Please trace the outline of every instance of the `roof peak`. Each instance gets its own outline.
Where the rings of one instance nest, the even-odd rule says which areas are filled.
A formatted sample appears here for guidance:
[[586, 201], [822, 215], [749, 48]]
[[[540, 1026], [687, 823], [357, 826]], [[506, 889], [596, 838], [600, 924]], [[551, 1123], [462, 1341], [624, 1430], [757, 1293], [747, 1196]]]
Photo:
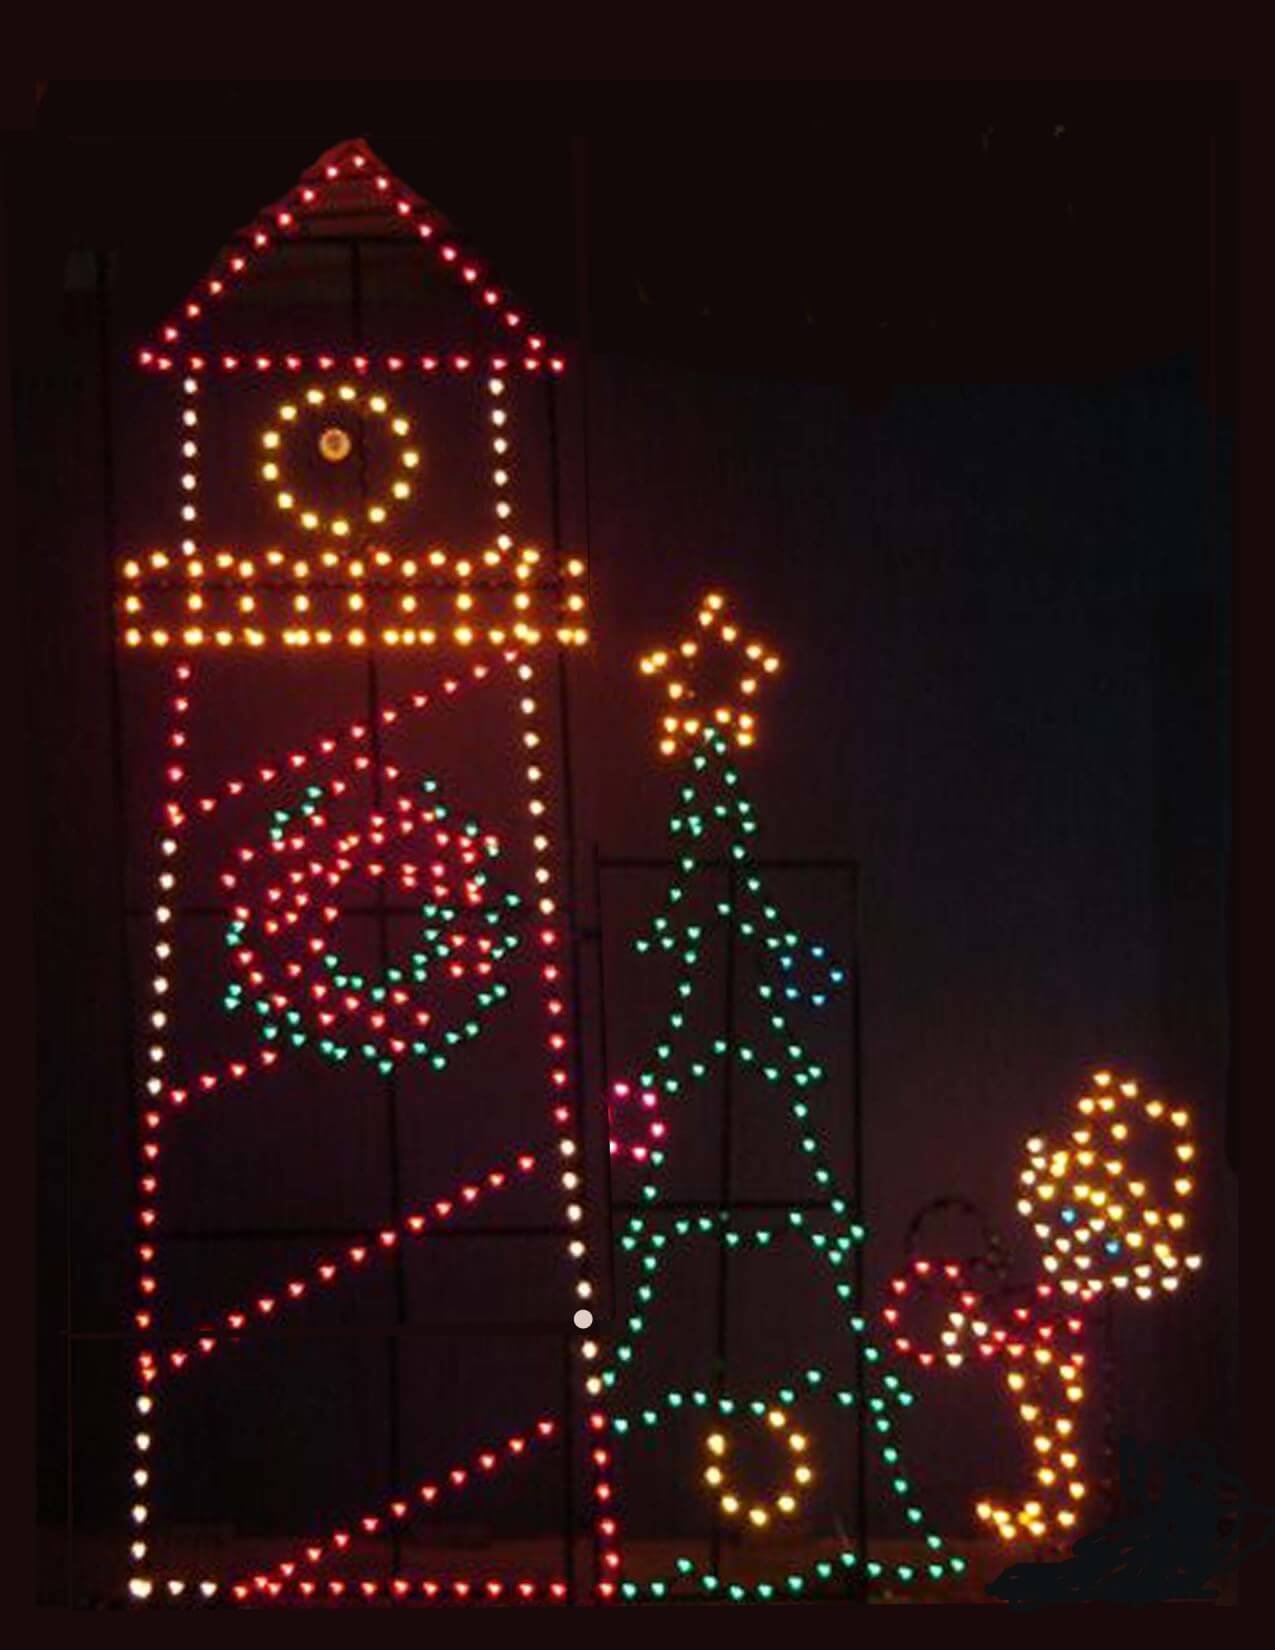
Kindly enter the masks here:
[[359, 135], [334, 144], [317, 157], [301, 175], [303, 181], [322, 174], [328, 166], [340, 166], [353, 161], [356, 155], [361, 156], [363, 167], [375, 169], [388, 174], [392, 171], [377, 154], [363, 136]]
[[142, 352], [145, 365], [164, 360], [174, 348], [194, 343], [209, 309], [249, 282], [261, 263], [269, 259], [278, 245], [304, 238], [303, 226], [312, 219], [357, 214], [363, 225], [351, 238], [369, 238], [368, 223], [375, 222], [395, 236], [417, 245], [440, 264], [448, 278], [459, 281], [485, 316], [504, 349], [538, 356], [548, 345], [510, 295], [494, 283], [479, 259], [463, 249], [444, 217], [392, 172], [361, 135], [330, 146], [307, 168], [287, 194], [264, 209], [229, 241], [203, 280], [191, 292], [181, 309], [159, 330], [151, 348]]

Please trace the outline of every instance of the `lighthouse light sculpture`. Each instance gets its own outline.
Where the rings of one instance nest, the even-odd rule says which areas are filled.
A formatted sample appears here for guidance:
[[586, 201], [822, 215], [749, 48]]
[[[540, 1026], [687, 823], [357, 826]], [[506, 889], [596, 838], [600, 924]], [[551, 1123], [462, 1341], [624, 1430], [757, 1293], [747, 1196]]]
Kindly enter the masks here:
[[[119, 553], [117, 633], [129, 680], [162, 692], [149, 826], [139, 1048], [139, 1147], [129, 1595], [137, 1601], [554, 1603], [615, 1593], [619, 1559], [598, 1368], [598, 1313], [576, 1070], [556, 657], [588, 641], [584, 560], [556, 543], [543, 412], [565, 360], [443, 220], [357, 139], [330, 150], [243, 231], [137, 357], [175, 416], [165, 531]], [[454, 1565], [455, 1531], [493, 1517], [504, 1532], [542, 1527], [546, 1504], [567, 1520], [560, 1554]], [[199, 1495], [212, 1496], [231, 1537], [219, 1550], [189, 1536]], [[377, 1357], [389, 1348], [385, 1402], [369, 1397]], [[592, 1563], [577, 1558], [576, 1524], [592, 1533]]]

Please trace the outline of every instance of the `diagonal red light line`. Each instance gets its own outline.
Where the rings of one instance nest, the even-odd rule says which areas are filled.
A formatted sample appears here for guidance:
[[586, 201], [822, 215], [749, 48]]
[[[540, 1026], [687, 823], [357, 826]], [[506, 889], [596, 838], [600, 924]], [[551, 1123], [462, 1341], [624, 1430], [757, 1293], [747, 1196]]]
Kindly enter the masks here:
[[[232, 1345], [246, 1328], [274, 1320], [278, 1311], [305, 1299], [315, 1285], [332, 1284], [343, 1267], [362, 1266], [372, 1255], [392, 1253], [401, 1236], [418, 1237], [432, 1222], [435, 1226], [474, 1206], [485, 1192], [503, 1189], [516, 1171], [525, 1176], [535, 1171], [536, 1158], [526, 1152], [515, 1159], [511, 1169], [491, 1171], [477, 1183], [469, 1182], [456, 1189], [449, 1197], [433, 1202], [430, 1216], [418, 1211], [404, 1217], [397, 1227], [388, 1227], [349, 1247], [342, 1260], [324, 1259], [315, 1264], [313, 1280], [291, 1279], [271, 1293], [259, 1294], [252, 1306], [232, 1310], [225, 1315], [227, 1332], [199, 1331], [187, 1345], [173, 1348], [164, 1356], [170, 1376], [188, 1367], [201, 1367], [204, 1359], [229, 1341]], [[143, 1380], [152, 1386], [160, 1377], [159, 1362], [152, 1354], [143, 1353]]]
[[[458, 1492], [492, 1473], [512, 1459], [519, 1459], [537, 1442], [553, 1437], [558, 1430], [556, 1421], [546, 1418], [536, 1422], [526, 1435], [516, 1435], [495, 1448], [480, 1452], [469, 1466], [456, 1466], [447, 1471], [442, 1485], [433, 1483], [420, 1484], [408, 1497], [399, 1497], [387, 1503], [385, 1512], [361, 1517], [353, 1521], [366, 1535], [373, 1535], [384, 1526], [405, 1525], [420, 1508], [419, 1503], [432, 1507], [441, 1495]], [[350, 1530], [338, 1528], [325, 1539], [306, 1543], [295, 1558], [281, 1562], [268, 1572], [259, 1572], [231, 1585], [236, 1597], [244, 1598], [254, 1589], [259, 1592], [268, 1590], [272, 1578], [282, 1578], [285, 1583], [304, 1562], [308, 1573], [348, 1547], [352, 1538]]]
[[[361, 744], [368, 739], [370, 729], [366, 721], [361, 719], [349, 724], [338, 733], [328, 733], [313, 740], [307, 748], [265, 761], [252, 778], [233, 778], [222, 782], [220, 795], [204, 796], [193, 803], [189, 811], [190, 823], [208, 817], [227, 802], [237, 799], [250, 789], [265, 787], [289, 773], [299, 773], [313, 762], [321, 763], [336, 757], [343, 745]], [[462, 680], [449, 676], [435, 693], [412, 692], [393, 704], [381, 708], [379, 715], [382, 725], [390, 725], [400, 717], [452, 700], [462, 685]], [[489, 659], [481, 659], [471, 666], [470, 674], [474, 681], [482, 681], [493, 669]], [[182, 824], [187, 822], [188, 814], [182, 814]]]
[[[190, 821], [186, 812], [174, 806], [170, 811], [170, 827], [174, 835], [182, 834]], [[142, 1375], [143, 1391], [159, 1374], [152, 1356], [144, 1353]], [[388, 1230], [376, 1235], [380, 1246], [391, 1249], [397, 1241], [399, 1231]], [[195, 1343], [206, 1356], [219, 1345], [217, 1337], [201, 1336]], [[231, 780], [226, 785], [227, 796], [237, 796], [247, 789], [250, 782]], [[324, 739], [319, 742], [322, 756], [334, 756], [340, 741]], [[469, 1469], [454, 1468], [449, 1476], [458, 1489], [467, 1480]], [[278, 777], [279, 768], [262, 769], [258, 781], [250, 783], [269, 784]], [[487, 1453], [478, 1458], [479, 1468], [485, 1471], [493, 1470], [499, 1458]], [[222, 798], [207, 798], [199, 810], [205, 816], [219, 807]], [[605, 1418], [600, 1412], [589, 1415], [589, 1425], [593, 1430], [605, 1429]], [[349, 734], [351, 741], [366, 738], [367, 728], [355, 723]], [[420, 709], [430, 702], [427, 695], [410, 695], [411, 708]], [[595, 1492], [600, 1500], [608, 1500], [611, 1492], [608, 1482], [600, 1481]], [[382, 713], [382, 722], [391, 723], [400, 712], [396, 707], [388, 707]], [[614, 1581], [599, 1584], [598, 1595], [606, 1597], [614, 1593]], [[406, 1504], [391, 1502], [391, 1512], [395, 1517], [406, 1516]], [[594, 1450], [594, 1461], [602, 1468], [608, 1463], [606, 1451]], [[407, 1216], [403, 1224], [409, 1231], [421, 1229], [412, 1222], [423, 1220], [422, 1216]], [[490, 666], [483, 664], [473, 666], [473, 674], [478, 680], [486, 675]], [[420, 1494], [430, 1501], [437, 1493], [437, 1486], [423, 1486]], [[505, 663], [514, 663], [519, 656], [516, 650], [507, 650], [501, 655]], [[460, 683], [449, 679], [442, 690], [450, 696], [455, 693]], [[610, 1537], [614, 1532], [613, 1521], [606, 1519], [598, 1526]], [[618, 1554], [608, 1550], [603, 1562], [612, 1566], [618, 1565]], [[159, 1113], [148, 1114], [147, 1125], [154, 1130], [159, 1124]], [[348, 1254], [359, 1265], [366, 1256], [352, 1249]], [[267, 1583], [267, 1589], [273, 1597], [280, 1587], [276, 1581]], [[262, 1300], [271, 1300], [271, 1307], [261, 1314], [268, 1317], [273, 1310], [273, 1297], [259, 1297], [259, 1308]], [[321, 1561], [328, 1550], [319, 1545], [317, 1562]], [[303, 1285], [298, 1295], [289, 1290], [289, 1299], [298, 1298], [306, 1291]], [[229, 1075], [237, 1078], [244, 1074], [228, 1066]], [[461, 1188], [461, 1197], [470, 1189], [477, 1198], [479, 1188]], [[554, 1424], [541, 1422], [539, 1428], [552, 1431]], [[288, 764], [297, 769], [306, 765], [304, 760]], [[364, 1520], [365, 1528], [376, 1529], [377, 1521], [373, 1519], [370, 1525]], [[386, 769], [389, 778], [397, 778], [396, 769]], [[370, 765], [371, 758], [363, 757], [360, 764], [365, 767]], [[329, 1266], [335, 1271], [335, 1263], [323, 1262], [320, 1269]], [[523, 1440], [510, 1440], [511, 1447], [523, 1444]], [[459, 1594], [462, 1585], [458, 1582], [453, 1589]], [[153, 1143], [146, 1149], [156, 1151], [158, 1146]], [[557, 1004], [550, 1004], [551, 1013], [556, 1010]], [[556, 1587], [550, 1587], [550, 1592], [556, 1596]], [[331, 1281], [330, 1273], [323, 1281]], [[369, 1239], [368, 1250], [373, 1247]], [[236, 1595], [241, 1596], [237, 1586]]]
[[[232, 779], [223, 783], [224, 797], [204, 797], [195, 806], [205, 818], [227, 801], [239, 797], [250, 787], [260, 787], [274, 782], [287, 767], [297, 768], [294, 757], [304, 756], [303, 767], [317, 750], [323, 760], [335, 756], [342, 742], [360, 742], [368, 735], [365, 723], [355, 722], [341, 735], [324, 736], [313, 745], [309, 753], [299, 752], [286, 759], [268, 762], [253, 780]], [[250, 1074], [253, 1060], [229, 1060], [220, 1071], [199, 1073], [180, 1084], [171, 1085], [164, 1096], [172, 1108], [181, 1109], [194, 1093], [210, 1094], [224, 1083], [241, 1081]], [[399, 704], [383, 707], [380, 713], [381, 722], [388, 726], [401, 715], [425, 709], [434, 701], [430, 694], [418, 692], [406, 696]], [[279, 1050], [257, 1050], [255, 1062], [268, 1067], [278, 1062]], [[482, 681], [493, 667], [488, 661], [477, 661], [470, 672], [475, 680]], [[439, 694], [450, 700], [462, 684], [450, 676], [443, 684]], [[175, 830], [181, 830], [191, 821], [180, 811], [169, 820]], [[383, 765], [384, 777], [394, 780], [398, 771], [391, 765]], [[504, 654], [503, 660], [508, 663], [514, 655]], [[370, 765], [371, 757], [363, 758], [364, 766]]]

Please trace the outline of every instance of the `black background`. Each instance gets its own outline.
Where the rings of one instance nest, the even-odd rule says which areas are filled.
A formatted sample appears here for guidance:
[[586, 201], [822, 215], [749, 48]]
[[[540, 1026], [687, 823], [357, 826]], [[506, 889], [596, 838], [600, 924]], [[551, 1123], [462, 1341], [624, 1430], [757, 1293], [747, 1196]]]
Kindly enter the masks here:
[[[1053, 1118], [1094, 1063], [1131, 1067], [1198, 1110], [1205, 1149], [1207, 1271], [1194, 1294], [1121, 1325], [1122, 1422], [1154, 1439], [1202, 1433], [1226, 1452], [1235, 1421], [1234, 1184], [1227, 1150], [1228, 514], [1232, 400], [1232, 99], [1224, 86], [811, 86], [798, 118], [770, 87], [746, 88], [706, 121], [687, 88], [618, 90], [590, 138], [564, 136], [541, 118], [549, 99], [512, 86], [97, 85], [52, 83], [33, 140], [13, 152], [5, 199], [18, 480], [23, 504], [37, 914], [41, 1180], [41, 1517], [56, 1522], [64, 1508], [66, 1266], [96, 1222], [68, 1192], [68, 1151], [126, 1116], [107, 678], [108, 596], [101, 538], [99, 420], [84, 348], [99, 251], [108, 254], [119, 359], [206, 268], [224, 240], [330, 143], [359, 132], [479, 247], [571, 357], [577, 419], [569, 525], [592, 554], [595, 646], [576, 698], [582, 839], [610, 850], [659, 851], [667, 791], [649, 755], [650, 710], [631, 672], [637, 650], [674, 632], [701, 591], [720, 583], [787, 660], [751, 767], [768, 852], [853, 854], [863, 862], [870, 1283], [888, 1276], [915, 1206], [943, 1191], [970, 1194], [1015, 1238], [1011, 1176], [1024, 1134]], [[959, 1521], [974, 1470], [947, 1429], [925, 1445], [940, 1517]], [[126, 1212], [125, 1184], [102, 1193]]]

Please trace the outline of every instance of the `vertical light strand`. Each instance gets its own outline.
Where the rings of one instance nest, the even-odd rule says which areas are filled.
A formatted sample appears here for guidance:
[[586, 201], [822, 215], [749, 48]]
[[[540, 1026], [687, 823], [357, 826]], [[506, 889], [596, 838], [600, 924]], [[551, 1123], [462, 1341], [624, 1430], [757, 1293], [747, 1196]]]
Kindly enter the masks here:
[[132, 1440], [131, 1569], [129, 1591], [135, 1599], [146, 1600], [155, 1590], [150, 1572], [148, 1530], [151, 1508], [152, 1455], [155, 1401], [151, 1388], [158, 1374], [157, 1354], [151, 1341], [158, 1290], [155, 1241], [158, 1213], [160, 1133], [163, 1110], [159, 1102], [165, 1090], [169, 1062], [176, 871], [184, 813], [182, 801], [188, 778], [187, 732], [193, 670], [189, 660], [175, 664], [165, 740], [164, 791], [152, 924], [144, 1088], [138, 1192], [138, 1301], [134, 1316], [135, 1328], [146, 1337], [137, 1354], [136, 1420]]
[[536, 672], [529, 658], [514, 655], [528, 804], [531, 819], [537, 954], [547, 1013], [552, 1116], [556, 1134], [566, 1219], [569, 1228], [568, 1253], [574, 1265], [572, 1326], [580, 1333], [574, 1339], [586, 1396], [586, 1421], [593, 1478], [596, 1545], [603, 1574], [595, 1586], [601, 1600], [615, 1597], [620, 1560], [616, 1522], [611, 1509], [613, 1495], [608, 1417], [600, 1400], [603, 1388], [596, 1366], [600, 1348], [592, 1334], [594, 1289], [585, 1235], [581, 1144], [576, 1135], [570, 1093], [570, 1052], [560, 912], [554, 889], [553, 847], [548, 828], [547, 781], [543, 765], [543, 713], [536, 695]]
[[183, 399], [180, 416], [180, 454], [182, 461], [180, 476], [180, 513], [182, 525], [181, 552], [186, 559], [195, 556], [197, 551], [199, 430], [200, 424], [197, 398], [200, 392], [200, 381], [193, 372], [184, 378], [182, 384]]
[[511, 532], [513, 509], [510, 493], [512, 482], [511, 436], [508, 411], [503, 401], [506, 391], [506, 382], [501, 372], [497, 369], [487, 381], [487, 389], [492, 402], [490, 413], [492, 467], [491, 479], [495, 496], [493, 509], [496, 520], [496, 549], [502, 552], [511, 551], [514, 542]]
[[[139, 1298], [134, 1325], [149, 1337], [154, 1325], [154, 1308], [158, 1293], [155, 1240], [158, 1215], [160, 1128], [164, 1109], [159, 1106], [169, 1062], [169, 1027], [173, 954], [173, 910], [180, 831], [185, 814], [180, 801], [187, 782], [187, 725], [193, 669], [188, 659], [175, 664], [164, 751], [164, 797], [155, 888], [145, 1087], [139, 1185]], [[133, 1434], [132, 1503], [130, 1514], [132, 1525], [130, 1595], [143, 1601], [153, 1595], [154, 1581], [148, 1572], [151, 1468], [155, 1399], [151, 1389], [159, 1370], [154, 1345], [141, 1344], [137, 1358], [136, 1429]], [[179, 418], [179, 507], [182, 557], [190, 559], [197, 555], [199, 428], [199, 379], [193, 372], [183, 378]], [[187, 624], [187, 635], [200, 633], [198, 623]], [[181, 1590], [184, 1584], [179, 1577], [168, 1585]]]
[[[494, 548], [484, 552], [483, 560], [495, 569], [514, 548], [513, 524], [513, 507], [510, 495], [512, 480], [512, 432], [508, 408], [504, 401], [507, 386], [503, 374], [503, 364], [497, 364], [485, 384], [490, 403], [487, 414], [491, 463], [490, 478], [494, 521]], [[534, 639], [525, 630], [525, 613], [531, 602], [530, 593], [520, 588], [513, 597], [513, 622], [511, 628], [515, 639], [522, 641]], [[520, 582], [531, 574], [538, 559], [538, 552], [531, 551], [519, 560], [515, 576]], [[466, 593], [456, 599], [459, 608], [463, 601], [467, 608], [472, 605], [472, 598]]]

